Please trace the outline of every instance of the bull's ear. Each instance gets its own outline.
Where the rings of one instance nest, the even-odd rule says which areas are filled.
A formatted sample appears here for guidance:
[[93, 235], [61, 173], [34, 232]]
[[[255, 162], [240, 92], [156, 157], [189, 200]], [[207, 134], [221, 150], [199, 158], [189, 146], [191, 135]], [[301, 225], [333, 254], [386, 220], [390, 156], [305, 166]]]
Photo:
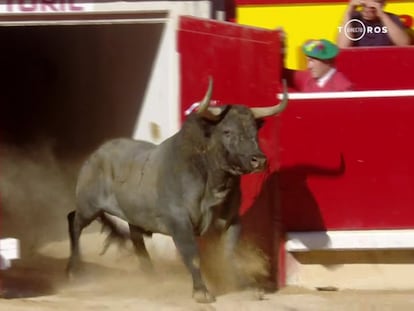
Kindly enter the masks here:
[[210, 106], [202, 115], [202, 117], [211, 121], [216, 121], [220, 120], [227, 109], [227, 106], [213, 107]]
[[265, 120], [262, 118], [258, 118], [260, 119], [255, 119], [256, 123], [256, 125], [257, 129], [258, 129], [262, 128], [265, 123]]

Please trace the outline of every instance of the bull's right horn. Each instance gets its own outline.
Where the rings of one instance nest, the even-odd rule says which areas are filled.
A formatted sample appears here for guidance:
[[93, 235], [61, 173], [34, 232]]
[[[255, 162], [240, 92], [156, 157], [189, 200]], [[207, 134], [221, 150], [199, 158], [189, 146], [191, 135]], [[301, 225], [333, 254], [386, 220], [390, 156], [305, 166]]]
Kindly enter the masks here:
[[223, 107], [209, 107], [210, 102], [211, 100], [213, 85], [213, 80], [211, 76], [209, 76], [209, 85], [206, 93], [203, 99], [199, 104], [197, 108], [196, 112], [204, 118], [211, 120], [217, 120], [221, 117], [220, 116], [224, 109]]
[[265, 117], [274, 115], [279, 113], [283, 111], [287, 106], [288, 101], [287, 84], [285, 79], [284, 78], [282, 82], [283, 86], [283, 97], [280, 103], [277, 104], [273, 106], [267, 107], [256, 107], [250, 108], [253, 114], [256, 119], [263, 118]]

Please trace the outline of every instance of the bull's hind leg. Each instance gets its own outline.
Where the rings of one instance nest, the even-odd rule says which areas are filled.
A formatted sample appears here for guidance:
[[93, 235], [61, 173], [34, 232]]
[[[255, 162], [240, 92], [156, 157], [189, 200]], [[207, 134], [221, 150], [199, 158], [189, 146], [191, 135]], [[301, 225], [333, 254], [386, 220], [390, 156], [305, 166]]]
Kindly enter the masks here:
[[153, 266], [148, 252], [146, 248], [143, 236], [144, 232], [141, 228], [133, 225], [129, 224], [130, 232], [130, 237], [134, 247], [135, 251], [135, 252], [139, 258], [141, 266], [144, 272], [152, 272], [153, 270]]
[[95, 216], [88, 219], [81, 216], [78, 212], [72, 211], [67, 215], [69, 235], [70, 239], [70, 257], [66, 269], [67, 276], [71, 278], [75, 273], [79, 271], [81, 262], [80, 253], [79, 241], [82, 230], [88, 225], [89, 225], [94, 218], [96, 218]]
[[198, 248], [194, 234], [190, 223], [184, 224], [180, 224], [175, 226], [174, 230], [172, 230], [172, 237], [175, 244], [187, 268], [192, 275], [193, 285], [193, 297], [197, 302], [204, 303], [210, 303], [215, 301], [215, 297], [209, 292], [203, 280], [200, 269], [200, 258]]

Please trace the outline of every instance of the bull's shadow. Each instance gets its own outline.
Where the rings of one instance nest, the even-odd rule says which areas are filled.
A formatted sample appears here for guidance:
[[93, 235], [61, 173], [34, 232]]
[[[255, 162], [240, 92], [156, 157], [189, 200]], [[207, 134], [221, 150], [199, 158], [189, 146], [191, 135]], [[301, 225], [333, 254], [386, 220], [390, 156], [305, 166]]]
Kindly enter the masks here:
[[[307, 182], [308, 177], [315, 176], [334, 179], [343, 176], [346, 170], [345, 161], [341, 153], [339, 167], [325, 167], [308, 164], [299, 164], [291, 166], [283, 166], [277, 171], [267, 176], [260, 192], [252, 205], [242, 217], [243, 227], [243, 235], [254, 240], [254, 243], [263, 250], [271, 262], [270, 280], [275, 287], [275, 289], [279, 287], [278, 280], [279, 255], [281, 251], [281, 244], [287, 231], [324, 231], [326, 228], [318, 203]], [[325, 240], [320, 243], [328, 243], [328, 235]], [[301, 216], [306, 210], [306, 218]]]

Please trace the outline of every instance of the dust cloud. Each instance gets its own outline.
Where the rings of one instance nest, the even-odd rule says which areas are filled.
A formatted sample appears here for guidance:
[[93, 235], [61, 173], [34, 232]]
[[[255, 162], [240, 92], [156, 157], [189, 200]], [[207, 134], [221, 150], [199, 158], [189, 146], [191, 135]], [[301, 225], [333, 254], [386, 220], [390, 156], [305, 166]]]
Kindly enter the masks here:
[[75, 208], [74, 195], [76, 177], [80, 162], [59, 161], [53, 153], [53, 141], [42, 141], [37, 143], [18, 147], [7, 145], [0, 145], [0, 157], [1, 173], [0, 184], [1, 206], [1, 236], [17, 238], [21, 243], [22, 259], [30, 257], [36, 249], [44, 243], [67, 238], [66, 213]]
[[262, 290], [270, 275], [270, 261], [263, 251], [246, 239], [241, 240], [239, 244], [236, 248], [233, 253], [229, 254], [225, 249], [224, 240], [216, 236], [209, 236], [201, 242], [201, 267], [208, 283], [213, 290], [218, 294], [222, 294], [247, 289]]

